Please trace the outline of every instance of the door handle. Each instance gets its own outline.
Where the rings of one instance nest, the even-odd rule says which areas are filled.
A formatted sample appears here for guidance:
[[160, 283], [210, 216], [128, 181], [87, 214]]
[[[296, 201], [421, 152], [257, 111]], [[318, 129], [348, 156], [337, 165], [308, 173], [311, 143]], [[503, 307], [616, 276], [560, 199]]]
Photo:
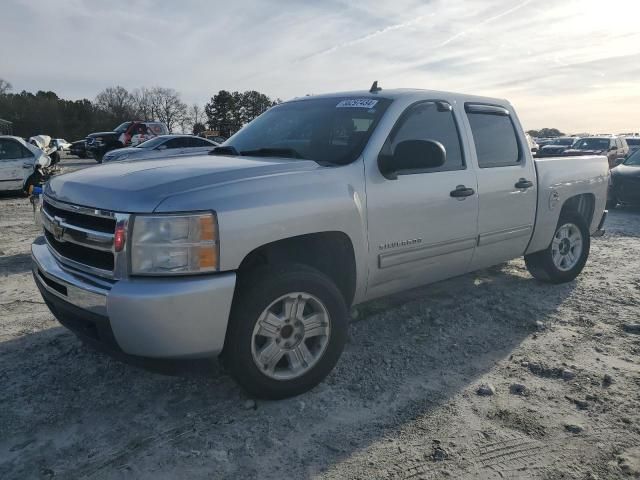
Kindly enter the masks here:
[[530, 181], [525, 179], [526, 178], [520, 178], [518, 182], [515, 185], [516, 188], [521, 189], [525, 189], [529, 188], [533, 186], [533, 182]]
[[474, 195], [475, 191], [473, 188], [469, 188], [463, 185], [458, 185], [455, 190], [450, 191], [450, 196], [456, 198], [462, 198]]
[[27, 169], [31, 169], [35, 166], [33, 164], [27, 163], [23, 163], [22, 168]]

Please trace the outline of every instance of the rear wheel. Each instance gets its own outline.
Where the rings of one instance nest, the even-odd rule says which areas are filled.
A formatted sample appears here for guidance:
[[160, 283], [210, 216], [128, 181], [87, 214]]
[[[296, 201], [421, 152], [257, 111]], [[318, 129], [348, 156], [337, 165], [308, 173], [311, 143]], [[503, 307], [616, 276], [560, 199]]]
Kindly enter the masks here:
[[297, 395], [312, 388], [324, 379], [336, 364], [345, 344], [348, 326], [346, 305], [340, 292], [333, 282], [323, 273], [303, 265], [284, 265], [277, 267], [261, 267], [248, 274], [249, 278], [239, 280], [238, 292], [235, 298], [222, 357], [227, 368], [241, 386], [256, 397], [275, 399]]
[[587, 260], [590, 248], [590, 237], [588, 227], [585, 220], [579, 213], [571, 211], [561, 213], [557, 227], [550, 245], [547, 249], [525, 256], [525, 263], [530, 273], [538, 280], [551, 283], [562, 283], [574, 280], [582, 270]]

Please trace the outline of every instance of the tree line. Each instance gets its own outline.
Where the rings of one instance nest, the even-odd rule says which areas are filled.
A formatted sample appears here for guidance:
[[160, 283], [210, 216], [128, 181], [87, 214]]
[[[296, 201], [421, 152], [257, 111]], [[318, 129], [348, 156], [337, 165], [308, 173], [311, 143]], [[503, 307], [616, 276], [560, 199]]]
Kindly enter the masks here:
[[566, 136], [566, 134], [559, 130], [555, 128], [543, 128], [539, 130], [528, 130], [527, 133], [535, 138], [554, 138], [559, 137]]
[[0, 118], [12, 122], [14, 135], [25, 137], [41, 134], [65, 138], [71, 141], [84, 138], [88, 133], [113, 130], [120, 123], [131, 120], [159, 121], [166, 124], [170, 132], [177, 132], [198, 134], [207, 129], [217, 130], [224, 136], [228, 136], [281, 100], [271, 100], [267, 95], [256, 91], [232, 92], [221, 90], [203, 107], [197, 104], [187, 105], [175, 89], [160, 87], [141, 87], [130, 91], [121, 86], [109, 87], [100, 92], [94, 99], [68, 100], [59, 97], [55, 92], [47, 91], [12, 93], [12, 84], [0, 78]]

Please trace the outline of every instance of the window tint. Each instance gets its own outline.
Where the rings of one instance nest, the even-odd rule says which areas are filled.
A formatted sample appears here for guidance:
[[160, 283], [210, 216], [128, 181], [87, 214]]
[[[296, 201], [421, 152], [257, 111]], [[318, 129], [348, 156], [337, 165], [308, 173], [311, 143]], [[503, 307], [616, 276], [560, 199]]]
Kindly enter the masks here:
[[520, 162], [520, 150], [515, 130], [511, 120], [508, 115], [485, 113], [476, 113], [468, 112], [468, 117], [470, 124], [478, 159], [479, 167], [484, 168], [509, 166], [518, 165]]
[[189, 146], [192, 147], [209, 147], [214, 148], [214, 145], [207, 141], [203, 139], [194, 137], [191, 137], [187, 140], [189, 140]]
[[430, 172], [446, 171], [464, 169], [465, 165], [462, 152], [459, 134], [452, 111], [447, 108], [439, 108], [438, 104], [449, 106], [441, 102], [424, 102], [409, 107], [404, 113], [396, 126], [385, 143], [381, 153], [387, 155], [393, 155], [396, 147], [400, 142], [408, 140], [434, 140], [439, 142], [444, 146], [446, 154], [446, 161], [441, 167], [425, 170]]
[[4, 139], [6, 140], [0, 140], [0, 160], [10, 160], [30, 157], [33, 156], [30, 152], [16, 141], [10, 140]]
[[183, 148], [187, 146], [187, 139], [184, 137], [177, 137], [167, 141], [165, 144], [167, 147], [167, 149], [172, 149]]

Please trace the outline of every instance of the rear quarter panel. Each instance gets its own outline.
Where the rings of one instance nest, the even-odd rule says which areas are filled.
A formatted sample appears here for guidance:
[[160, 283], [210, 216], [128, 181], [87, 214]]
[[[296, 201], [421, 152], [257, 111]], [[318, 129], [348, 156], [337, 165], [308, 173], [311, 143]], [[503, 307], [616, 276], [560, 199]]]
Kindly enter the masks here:
[[583, 194], [591, 194], [594, 198], [594, 212], [589, 227], [590, 233], [594, 233], [605, 209], [609, 179], [609, 171], [607, 157], [603, 156], [584, 156], [580, 157], [550, 157], [535, 160], [538, 182], [538, 194], [536, 218], [534, 231], [526, 254], [533, 253], [547, 248], [555, 231], [562, 207], [569, 198]]

